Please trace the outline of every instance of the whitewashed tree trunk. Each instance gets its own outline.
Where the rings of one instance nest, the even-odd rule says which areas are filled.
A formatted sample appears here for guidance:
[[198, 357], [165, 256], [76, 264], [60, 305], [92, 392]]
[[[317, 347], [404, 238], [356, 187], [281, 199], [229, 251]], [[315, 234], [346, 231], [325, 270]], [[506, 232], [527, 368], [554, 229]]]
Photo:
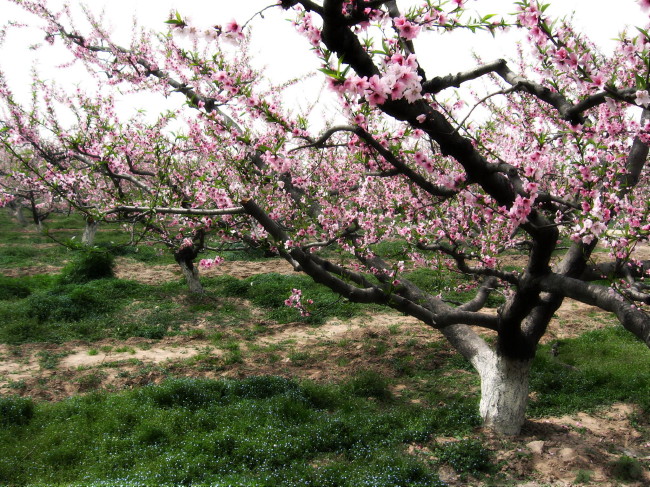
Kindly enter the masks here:
[[524, 422], [529, 390], [529, 375], [531, 360], [514, 360], [501, 355], [494, 350], [467, 325], [451, 325], [441, 330], [444, 335], [455, 348], [470, 361], [479, 374], [481, 381], [481, 397], [479, 407], [479, 411], [485, 427], [503, 435], [518, 435]]
[[184, 260], [177, 260], [180, 266], [184, 277], [185, 277], [190, 293], [204, 293], [204, 290], [199, 279], [199, 273], [198, 268], [191, 263]]
[[531, 360], [519, 360], [507, 358], [491, 350], [489, 353], [482, 353], [472, 361], [479, 373], [481, 381], [481, 396], [479, 408], [480, 414], [483, 419], [484, 426], [502, 435], [518, 435], [525, 420], [525, 413], [528, 401], [529, 385], [529, 376]]
[[83, 232], [81, 241], [84, 245], [91, 246], [94, 244], [96, 233], [98, 229], [98, 222], [94, 221], [87, 221]]

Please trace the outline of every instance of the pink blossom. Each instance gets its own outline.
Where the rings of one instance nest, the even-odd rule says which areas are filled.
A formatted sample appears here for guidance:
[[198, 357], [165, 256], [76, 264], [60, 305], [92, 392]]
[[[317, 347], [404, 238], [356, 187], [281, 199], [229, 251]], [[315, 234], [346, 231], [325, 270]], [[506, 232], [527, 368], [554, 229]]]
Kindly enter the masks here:
[[[285, 300], [284, 303], [286, 306], [294, 308], [300, 311], [301, 316], [310, 316], [310, 312], [305, 308], [302, 302], [302, 290], [294, 288], [290, 297]], [[308, 304], [313, 304], [313, 299], [309, 299], [305, 302]]]
[[349, 93], [353, 95], [364, 95], [365, 90], [369, 88], [367, 77], [361, 77], [354, 75], [344, 81], [343, 86], [345, 90]]
[[218, 266], [226, 260], [223, 257], [217, 256], [213, 259], [201, 259], [199, 263], [199, 266], [203, 268], [207, 269]]
[[223, 29], [224, 37], [229, 40], [236, 42], [243, 40], [244, 36], [242, 28], [235, 20], [232, 20], [226, 24]]
[[603, 88], [605, 84], [605, 80], [603, 76], [599, 74], [595, 74], [597, 75], [592, 76], [592, 86], [596, 88], [602, 89]]
[[394, 24], [398, 31], [400, 36], [404, 39], [409, 40], [413, 39], [418, 36], [420, 30], [420, 26], [409, 21], [404, 17], [402, 16], [394, 19]]
[[193, 243], [192, 239], [188, 238], [184, 238], [181, 243], [180, 247], [181, 249], [194, 246], [193, 245]]
[[371, 106], [375, 106], [380, 105], [386, 102], [387, 98], [387, 96], [383, 95], [383, 94], [375, 92], [373, 92], [366, 96], [368, 102]]
[[532, 202], [531, 198], [527, 198], [517, 195], [513, 204], [509, 212], [509, 217], [513, 220], [518, 224], [522, 223], [527, 220], [528, 214], [529, 216], [531, 210]]

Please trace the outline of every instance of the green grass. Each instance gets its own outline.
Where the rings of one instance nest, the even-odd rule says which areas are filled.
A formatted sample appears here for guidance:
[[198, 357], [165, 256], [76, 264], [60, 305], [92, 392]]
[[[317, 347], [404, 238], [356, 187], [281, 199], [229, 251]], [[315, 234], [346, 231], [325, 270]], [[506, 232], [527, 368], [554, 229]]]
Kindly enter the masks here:
[[303, 383], [275, 377], [253, 377], [241, 381], [169, 380], [161, 385], [118, 394], [94, 393], [55, 403], [33, 403], [22, 399], [7, 399], [5, 409], [13, 412], [0, 429], [0, 482], [13, 484], [60, 483], [91, 484], [101, 482], [131, 485], [187, 485], [191, 484], [281, 486], [305, 485], [320, 486], [443, 486], [429, 465], [404, 453], [405, 443], [426, 441], [433, 435], [447, 435], [469, 430], [477, 424], [476, 414], [462, 404], [435, 408], [426, 408], [384, 399], [376, 400], [349, 394], [350, 384], [331, 386]]
[[109, 253], [93, 249], [88, 251], [83, 251], [77, 252], [68, 264], [60, 271], [59, 278], [59, 282], [63, 284], [81, 284], [94, 280], [114, 277], [114, 256]]
[[25, 298], [30, 295], [32, 291], [29, 286], [20, 279], [2, 276], [0, 276], [0, 301], [5, 301]]
[[[242, 280], [229, 276], [225, 276], [209, 279], [204, 279], [206, 288], [213, 290], [218, 295], [248, 299], [256, 306], [263, 308], [267, 311], [267, 318], [280, 323], [301, 322], [313, 324], [320, 324], [330, 317], [348, 318], [359, 314], [366, 310], [381, 309], [376, 306], [362, 305], [354, 303], [342, 298], [325, 287], [316, 283], [307, 276], [299, 275], [287, 275], [271, 273], [252, 276]], [[303, 302], [310, 314], [302, 317], [299, 311], [284, 304], [285, 300], [290, 296], [294, 288], [302, 290]], [[315, 302], [311, 305], [306, 304], [309, 298]]]
[[[467, 286], [473, 285], [474, 281], [464, 275], [439, 269], [420, 268], [410, 272], [405, 273], [404, 277], [423, 290], [434, 295], [442, 294], [446, 300], [457, 303], [463, 303], [469, 301], [474, 297], [476, 292], [475, 288], [467, 288]], [[488, 299], [486, 306], [494, 308], [501, 306], [505, 301], [502, 294], [492, 293]]]
[[42, 280], [34, 278], [23, 278], [16, 280], [35, 290], [25, 298], [0, 301], [0, 315], [4, 316], [0, 324], [0, 342], [10, 344], [34, 342], [51, 342], [60, 343], [70, 340], [81, 339], [91, 341], [107, 338], [125, 339], [131, 337], [160, 338], [169, 334], [177, 333], [182, 323], [191, 318], [191, 314], [183, 310], [180, 304], [171, 301], [170, 297], [184, 294], [184, 286], [179, 283], [172, 283], [161, 286], [152, 286], [119, 279], [100, 279], [81, 284], [60, 284], [56, 276]]
[[17, 245], [11, 245], [3, 246], [0, 252], [0, 267], [10, 268], [27, 267], [38, 265], [61, 265], [66, 258], [69, 258], [69, 251], [65, 248], [57, 245], [53, 246], [35, 248], [31, 246], [25, 246], [25, 244]]
[[485, 447], [481, 441], [476, 439], [465, 439], [459, 441], [447, 443], [437, 447], [435, 452], [439, 462], [450, 466], [465, 479], [467, 474], [479, 476], [483, 473], [496, 472], [496, 467], [493, 461], [493, 453]]
[[650, 356], [647, 347], [620, 326], [588, 332], [577, 338], [562, 340], [558, 348], [559, 354], [555, 358], [549, 353], [550, 345], [541, 347], [534, 362], [531, 373], [531, 389], [537, 392], [537, 399], [530, 404], [529, 413], [536, 416], [559, 415], [582, 410], [587, 410], [616, 402], [629, 402], [641, 405], [646, 411], [650, 411]]

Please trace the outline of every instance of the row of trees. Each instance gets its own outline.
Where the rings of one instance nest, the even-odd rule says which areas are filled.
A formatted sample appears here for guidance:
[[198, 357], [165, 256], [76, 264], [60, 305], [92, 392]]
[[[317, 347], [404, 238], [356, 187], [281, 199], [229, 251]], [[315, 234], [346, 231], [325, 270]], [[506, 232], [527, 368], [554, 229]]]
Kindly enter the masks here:
[[[1, 85], [3, 160], [21, 174], [97, 221], [130, 221], [171, 245], [190, 282], [197, 276], [193, 264], [207, 237], [266, 245], [307, 275], [352, 301], [378, 303], [411, 315], [438, 331], [473, 364], [481, 378], [480, 412], [487, 426], [503, 434], [517, 434], [524, 422], [530, 363], [553, 315], [567, 297], [613, 312], [624, 327], [650, 346], [648, 263], [630, 258], [636, 245], [649, 239], [648, 177], [650, 38], [644, 29], [622, 34], [615, 52], [607, 57], [566, 21], [546, 18], [544, 5], [524, 0], [517, 2], [517, 14], [508, 20], [468, 15], [462, 2], [427, 1], [402, 13], [396, 1], [334, 0], [281, 0], [276, 7], [289, 10], [321, 63], [329, 85], [338, 95], [347, 122], [313, 134], [302, 116], [289, 114], [268, 81], [251, 69], [241, 26], [234, 22], [202, 32], [176, 13], [164, 34], [137, 33], [129, 47], [116, 45], [93, 17], [86, 29], [77, 28], [67, 11], [53, 12], [39, 2], [15, 1], [42, 20], [47, 38], [68, 48], [107, 89], [99, 94], [74, 93], [35, 81], [38, 102], [28, 107], [18, 104], [3, 78]], [[458, 74], [430, 76], [418, 61], [425, 53], [415, 52], [419, 35], [442, 35], [454, 29], [488, 30], [496, 35], [508, 25], [527, 31], [528, 43], [515, 61], [479, 62]], [[472, 277], [476, 296], [462, 305], [425, 291], [402, 276], [412, 266], [441, 267]], [[140, 116], [122, 121], [110, 90], [118, 88], [132, 93], [183, 94], [188, 107], [161, 114], [153, 123]], [[403, 241], [409, 260], [378, 255], [377, 245], [386, 241]], [[505, 267], [503, 255], [514, 252], [527, 258], [522, 271]], [[455, 99], [454, 87], [489, 87], [485, 94]], [[507, 301], [496, 313], [484, 308], [491, 293], [502, 293]], [[611, 261], [595, 263], [592, 256], [598, 244], [609, 249]], [[498, 338], [492, 347], [476, 331], [495, 330]], [[75, 122], [62, 127], [61, 110], [73, 114]], [[568, 251], [560, 253], [560, 241], [570, 242]]]

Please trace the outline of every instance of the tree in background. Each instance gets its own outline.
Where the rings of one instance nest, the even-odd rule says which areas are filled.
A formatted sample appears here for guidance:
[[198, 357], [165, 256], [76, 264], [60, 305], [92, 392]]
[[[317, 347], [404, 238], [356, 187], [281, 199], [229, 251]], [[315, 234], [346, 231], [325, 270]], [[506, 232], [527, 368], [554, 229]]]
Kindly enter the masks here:
[[[40, 86], [47, 104], [41, 111], [21, 109], [4, 84], [0, 93], [5, 102], [6, 148], [29, 147], [54, 174], [70, 176], [72, 185], [102, 175], [110, 200], [90, 184], [86, 204], [102, 218], [116, 214], [147, 215], [177, 214], [189, 228], [201, 217], [200, 230], [224, 237], [266, 241], [296, 268], [352, 301], [383, 304], [407, 314], [440, 331], [452, 345], [471, 362], [481, 377], [480, 411], [486, 426], [505, 434], [518, 434], [525, 417], [530, 365], [541, 337], [564, 299], [569, 297], [614, 313], [625, 328], [650, 346], [649, 292], [646, 281], [650, 264], [633, 258], [634, 247], [648, 240], [648, 177], [650, 38], [644, 29], [621, 35], [616, 52], [607, 57], [565, 20], [555, 22], [545, 16], [546, 5], [524, 0], [516, 3], [518, 12], [511, 21], [469, 16], [462, 1], [428, 1], [401, 13], [396, 1], [328, 0], [281, 0], [277, 6], [293, 12], [296, 28], [306, 36], [332, 89], [338, 93], [346, 123], [312, 135], [303, 117], [287, 114], [269, 83], [248, 67], [243, 29], [235, 22], [202, 31], [177, 14], [168, 20], [169, 32], [158, 36], [138, 32], [129, 48], [115, 45], [94, 17], [86, 29], [77, 28], [66, 10], [55, 14], [35, 2], [17, 2], [44, 20], [47, 39], [62, 42], [108, 88], [115, 86], [133, 93], [183, 94], [191, 109], [161, 116], [162, 125], [111, 123], [115, 111], [107, 98], [75, 111], [81, 115], [75, 128], [62, 130], [48, 116], [49, 87]], [[455, 29], [486, 30], [496, 34], [511, 24], [526, 31], [529, 46], [522, 46], [518, 60], [481, 62], [456, 75], [430, 76], [420, 62], [435, 53], [415, 52], [419, 35], [442, 35]], [[431, 292], [403, 277], [413, 267], [443, 268], [467, 277], [475, 297], [461, 304], [448, 297], [447, 289]], [[88, 157], [93, 161], [74, 170], [54, 166], [41, 148], [49, 146], [69, 164]], [[381, 250], [383, 242], [404, 242], [397, 257]], [[505, 303], [497, 310], [485, 308], [489, 296], [502, 294]], [[610, 261], [596, 261], [593, 253], [599, 244], [609, 251]], [[493, 330], [498, 337], [493, 347], [476, 330]], [[524, 257], [525, 265], [515, 271], [509, 265], [512, 254]], [[462, 86], [475, 89], [459, 96], [451, 89]], [[304, 310], [298, 293], [288, 302]], [[59, 104], [71, 107], [70, 97], [60, 95]], [[25, 130], [38, 125], [50, 131]], [[159, 140], [164, 157], [155, 154]]]
[[35, 178], [30, 174], [26, 174], [20, 165], [15, 165], [13, 158], [4, 152], [0, 158], [0, 206], [7, 206], [21, 226], [25, 226], [29, 223], [24, 213], [25, 208], [29, 209], [32, 221], [41, 231], [43, 221], [49, 216], [52, 211], [61, 209], [61, 202], [54, 199], [49, 191]]
[[[186, 137], [175, 135], [165, 130], [175, 114], [165, 114], [152, 124], [137, 116], [124, 123], [113, 111], [113, 100], [106, 97], [94, 99], [78, 93], [71, 99], [43, 84], [39, 91], [61, 105], [57, 111], [51, 103], [43, 109], [35, 106], [28, 110], [14, 102], [8, 88], [6, 101], [9, 115], [6, 119], [6, 129], [1, 139], [4, 144], [4, 159], [8, 168], [3, 179], [8, 201], [22, 194], [17, 190], [9, 191], [10, 184], [20, 181], [29, 193], [47, 195], [49, 200], [66, 202], [83, 215], [86, 222], [82, 243], [90, 246], [99, 221], [123, 225], [131, 234], [131, 243], [145, 241], [164, 245], [172, 252], [182, 271], [191, 292], [203, 292], [194, 260], [208, 247], [204, 236], [211, 227], [210, 214], [224, 215], [223, 211], [189, 207], [189, 200], [200, 203], [193, 195], [197, 183], [195, 172], [199, 163]], [[76, 121], [72, 126], [63, 130], [57, 121], [62, 106], [66, 107], [65, 113]], [[21, 135], [17, 138], [9, 136], [11, 126]]]

